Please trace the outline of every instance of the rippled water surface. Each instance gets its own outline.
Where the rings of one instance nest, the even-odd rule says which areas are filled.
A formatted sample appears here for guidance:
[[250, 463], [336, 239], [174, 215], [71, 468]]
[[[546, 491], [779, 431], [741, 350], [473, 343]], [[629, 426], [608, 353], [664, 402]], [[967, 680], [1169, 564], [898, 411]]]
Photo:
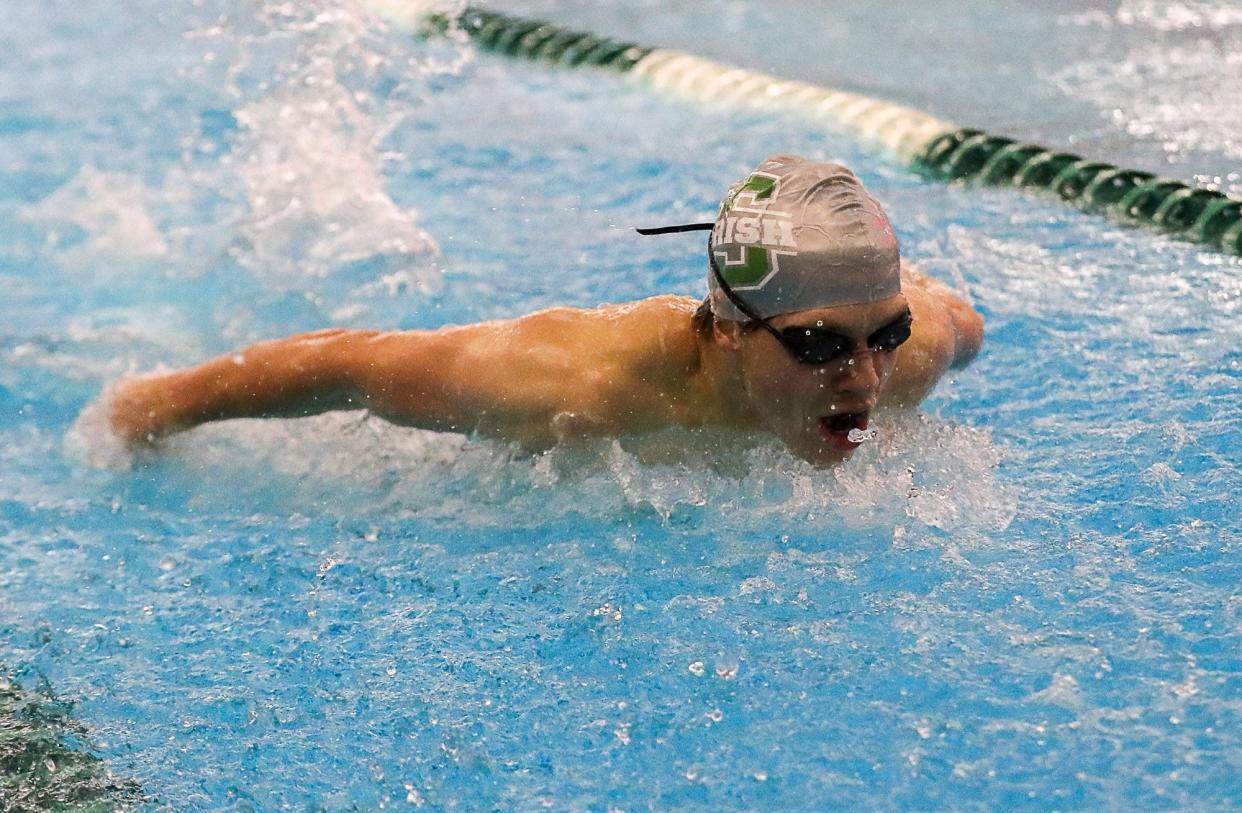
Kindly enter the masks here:
[[[463, 43], [412, 41], [348, 2], [17, 3], [7, 5], [0, 85], [0, 688], [49, 691], [72, 708], [78, 740], [157, 810], [548, 809], [1225, 809], [1242, 804], [1242, 542], [1237, 521], [1242, 263], [1013, 192], [934, 186], [848, 139], [789, 120], [667, 100], [612, 74], [566, 73], [479, 54]], [[234, 421], [186, 433], [152, 461], [131, 461], [109, 444], [93, 408], [106, 385], [124, 372], [190, 364], [252, 341], [328, 326], [426, 327], [673, 292], [700, 295], [704, 272], [698, 239], [638, 240], [629, 227], [708, 216], [727, 184], [776, 150], [848, 161], [890, 209], [909, 258], [963, 290], [989, 320], [984, 354], [837, 471], [814, 471], [773, 445], [741, 450], [729, 466], [641, 464], [626, 442], [529, 458], [497, 443], [395, 428], [358, 412], [285, 422]], [[587, 5], [535, 1], [492, 6], [901, 101], [946, 118], [1242, 193], [1242, 5], [1221, 3], [881, 4], [609, 1]]]

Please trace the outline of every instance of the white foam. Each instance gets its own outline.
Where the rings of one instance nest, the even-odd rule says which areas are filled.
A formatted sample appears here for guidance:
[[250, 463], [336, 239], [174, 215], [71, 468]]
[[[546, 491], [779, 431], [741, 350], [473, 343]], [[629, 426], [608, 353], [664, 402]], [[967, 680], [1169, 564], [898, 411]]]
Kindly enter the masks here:
[[[169, 246], [151, 213], [152, 206], [158, 204], [157, 196], [137, 177], [126, 173], [102, 171], [91, 166], [84, 166], [69, 181], [42, 200], [20, 209], [19, 218], [46, 228], [46, 240], [60, 266], [97, 275], [137, 270], [146, 273], [143, 261], [161, 260], [169, 254]], [[74, 240], [70, 229], [79, 229], [85, 234], [81, 240]]]
[[[270, 28], [251, 31], [251, 20], [230, 20], [213, 32], [213, 39], [238, 41], [237, 55], [230, 72], [242, 136], [222, 163], [235, 174], [247, 207], [238, 228], [243, 241], [234, 246], [234, 255], [257, 274], [276, 278], [323, 277], [359, 260], [386, 258], [386, 274], [400, 279], [404, 285], [370, 286], [362, 296], [426, 293], [436, 287], [439, 277], [426, 261], [437, 253], [436, 242], [417, 223], [417, 211], [397, 205], [388, 192], [384, 171], [391, 157], [382, 151], [385, 137], [421, 105], [421, 73], [436, 70], [419, 64], [402, 39], [377, 31], [373, 20], [355, 5], [311, 0], [298, 6], [274, 8], [264, 19]], [[399, 92], [378, 90], [399, 77]], [[401, 4], [414, 13], [417, 4]]]
[[407, 32], [415, 32], [428, 17], [435, 13], [458, 14], [465, 8], [466, 3], [449, 0], [358, 0], [360, 6], [388, 21], [393, 25]]
[[1001, 453], [984, 432], [920, 416], [886, 419], [883, 436], [843, 466], [823, 470], [794, 458], [776, 442], [739, 443], [712, 451], [716, 444], [691, 437], [678, 463], [649, 462], [644, 451], [617, 440], [557, 449], [533, 456], [502, 443], [397, 427], [359, 411], [292, 421], [242, 420], [201, 427], [167, 442], [162, 453], [179, 462], [206, 502], [224, 493], [231, 505], [248, 501], [265, 510], [311, 513], [328, 504], [337, 515], [392, 513], [447, 519], [463, 526], [490, 527], [534, 523], [591, 512], [592, 516], [622, 516], [652, 512], [665, 522], [709, 511], [721, 530], [770, 532], [789, 523], [835, 535], [845, 528], [879, 528], [913, 523], [950, 531], [977, 530], [982, 534], [1005, 527], [1014, 515], [1016, 501], [995, 475]]
[[362, 111], [342, 85], [328, 81], [292, 86], [238, 109], [237, 116], [247, 132], [242, 149], [245, 156], [236, 163], [250, 208], [242, 228], [250, 247], [240, 257], [258, 273], [294, 276], [324, 276], [342, 265], [379, 255], [391, 256], [406, 264], [398, 272], [419, 291], [428, 291], [434, 281], [429, 274], [416, 275], [422, 259], [436, 252], [436, 244], [416, 223], [416, 212], [398, 206], [386, 191], [377, 144], [379, 124]]
[[63, 448], [67, 458], [80, 465], [116, 471], [128, 471], [136, 461], [136, 457], [113, 431], [110, 424], [112, 400], [118, 384], [113, 384], [105, 389], [102, 394], [84, 407], [64, 437]]
[[[1127, 140], [1157, 144], [1169, 163], [1179, 163], [1187, 151], [1216, 152], [1233, 159], [1242, 158], [1242, 142], [1237, 137], [1242, 121], [1236, 105], [1221, 104], [1223, 89], [1235, 87], [1242, 61], [1242, 8], [1200, 2], [1167, 3], [1144, 0], [1122, 3], [1115, 13], [1115, 21], [1095, 16], [1069, 18], [1069, 22], [1107, 30], [1116, 25], [1146, 29], [1148, 36], [1134, 39], [1127, 54], [1108, 53], [1070, 62], [1053, 77], [1053, 83], [1071, 97], [1082, 99], [1104, 111], [1111, 112], [1112, 125], [1130, 136]], [[1218, 178], [1213, 180], [1224, 192], [1237, 194], [1236, 176], [1232, 190]]]
[[1189, 29], [1216, 28], [1242, 25], [1242, 8], [1210, 2], [1175, 2], [1147, 0], [1124, 0], [1116, 10], [1116, 19], [1120, 24], [1146, 26], [1161, 31], [1180, 31]]
[[1071, 674], [1053, 674], [1049, 686], [1028, 696], [1028, 701], [1048, 703], [1074, 709], [1083, 707], [1083, 698], [1078, 682]]

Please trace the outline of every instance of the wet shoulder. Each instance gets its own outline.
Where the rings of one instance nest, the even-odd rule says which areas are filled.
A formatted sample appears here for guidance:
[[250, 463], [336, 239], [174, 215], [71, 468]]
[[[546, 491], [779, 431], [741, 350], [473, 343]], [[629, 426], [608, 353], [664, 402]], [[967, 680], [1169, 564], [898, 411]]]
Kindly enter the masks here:
[[699, 365], [699, 349], [691, 318], [698, 303], [688, 297], [660, 296], [637, 301], [588, 309], [556, 308], [521, 318], [520, 335], [510, 337], [514, 345], [563, 356], [564, 381], [571, 381], [581, 399], [591, 399], [591, 409], [613, 424], [637, 431], [682, 422], [686, 389]]
[[601, 305], [595, 308], [555, 307], [529, 314], [512, 321], [491, 324], [486, 332], [489, 341], [501, 341], [523, 352], [558, 352], [571, 355], [577, 365], [607, 370], [633, 384], [649, 379], [653, 383], [666, 381], [698, 365], [698, 349], [691, 317], [697, 304], [692, 298], [665, 295], [627, 303]]
[[616, 321], [619, 329], [616, 339], [634, 364], [639, 375], [646, 373], [659, 378], [679, 375], [697, 368], [699, 351], [692, 319], [698, 302], [690, 297], [666, 295], [600, 309], [604, 319]]

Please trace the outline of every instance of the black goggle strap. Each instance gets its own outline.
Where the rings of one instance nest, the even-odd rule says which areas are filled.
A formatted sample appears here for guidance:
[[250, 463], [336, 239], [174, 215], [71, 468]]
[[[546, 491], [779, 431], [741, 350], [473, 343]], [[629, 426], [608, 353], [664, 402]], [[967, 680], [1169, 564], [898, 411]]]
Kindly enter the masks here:
[[715, 223], [692, 223], [688, 224], [675, 225], [660, 227], [637, 228], [635, 229], [639, 234], [648, 236], [695, 231], [710, 230], [714, 228]]
[[789, 346], [788, 339], [765, 319], [760, 316], [739, 297], [733, 291], [725, 280], [717, 263], [709, 240], [708, 250], [709, 254], [709, 263], [715, 279], [718, 285], [732, 304], [744, 315], [754, 322], [759, 324], [770, 333], [783, 345]]

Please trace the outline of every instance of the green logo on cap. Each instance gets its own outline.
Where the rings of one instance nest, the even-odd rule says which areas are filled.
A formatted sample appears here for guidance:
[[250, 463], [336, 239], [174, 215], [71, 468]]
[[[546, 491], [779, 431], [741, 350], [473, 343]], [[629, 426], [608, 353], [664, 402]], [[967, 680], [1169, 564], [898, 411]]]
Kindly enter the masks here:
[[738, 197], [744, 193], [750, 193], [750, 200], [766, 200], [771, 198], [779, 179], [771, 175], [756, 173], [751, 175], [727, 197], [722, 206], [722, 212], [730, 210]]
[[722, 276], [730, 286], [742, 290], [762, 287], [777, 269], [780, 255], [796, 255], [796, 243], [792, 230], [793, 222], [791, 213], [769, 203], [778, 190], [780, 178], [770, 173], [754, 172], [733, 190], [724, 201], [713, 232], [713, 240]]
[[740, 262], [730, 262], [726, 259], [721, 272], [729, 285], [735, 287], [752, 286], [762, 281], [768, 276], [771, 269], [770, 260], [770, 250], [764, 247], [752, 246], [744, 246], [742, 252], [742, 258]]
[[762, 175], [757, 173], [750, 176], [738, 191], [749, 191], [754, 193], [754, 199], [758, 200], [762, 200], [770, 198], [777, 184], [777, 178], [770, 175]]

